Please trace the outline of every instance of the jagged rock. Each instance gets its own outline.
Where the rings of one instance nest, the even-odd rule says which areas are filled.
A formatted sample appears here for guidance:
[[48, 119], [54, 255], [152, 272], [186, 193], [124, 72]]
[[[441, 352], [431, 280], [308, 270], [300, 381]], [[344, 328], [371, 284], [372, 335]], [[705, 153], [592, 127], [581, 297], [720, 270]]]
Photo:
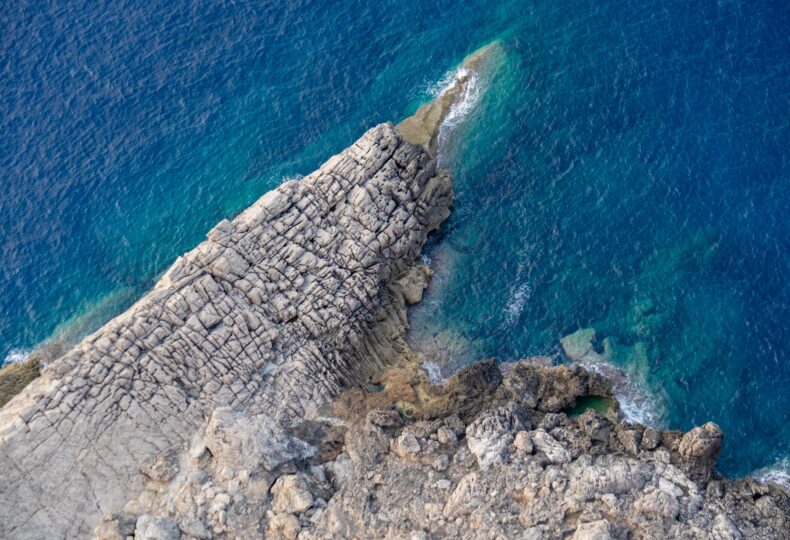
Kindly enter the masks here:
[[578, 423], [586, 434], [594, 441], [603, 442], [607, 441], [612, 426], [606, 419], [601, 417], [592, 409], [588, 409], [576, 419]]
[[179, 540], [181, 537], [181, 532], [175, 521], [165, 516], [156, 516], [144, 514], [137, 519], [134, 535], [135, 540]]
[[556, 464], [562, 464], [571, 462], [571, 454], [564, 446], [548, 433], [542, 429], [537, 429], [530, 434], [535, 448], [538, 452], [544, 453], [550, 462]]
[[524, 410], [519, 405], [511, 405], [489, 410], [480, 415], [466, 430], [466, 437], [468, 448], [475, 456], [481, 468], [486, 468], [492, 464], [503, 462], [507, 457], [509, 447], [513, 441], [516, 432], [525, 429], [530, 425]]
[[416, 304], [422, 300], [423, 292], [428, 285], [428, 282], [432, 273], [429, 268], [421, 264], [414, 264], [407, 272], [404, 276], [396, 280], [396, 281], [404, 295], [405, 301], [409, 304]]
[[390, 410], [374, 409], [368, 413], [367, 419], [369, 423], [375, 426], [383, 428], [393, 428], [403, 425], [403, 421], [399, 413], [394, 410]]
[[634, 505], [635, 509], [642, 514], [649, 518], [668, 518], [672, 519], [676, 518], [680, 510], [677, 499], [665, 491], [660, 489], [654, 489], [637, 500]]
[[531, 437], [527, 431], [520, 431], [515, 435], [514, 442], [514, 446], [518, 449], [528, 454], [531, 454], [533, 450], [533, 445]]
[[441, 426], [437, 431], [437, 439], [441, 444], [450, 445], [455, 445], [458, 441], [458, 437], [455, 431], [449, 427], [445, 426]]
[[658, 447], [661, 441], [661, 437], [660, 433], [655, 430], [651, 428], [647, 428], [643, 433], [641, 443], [641, 448], [648, 451], [653, 450]]
[[446, 502], [443, 511], [443, 515], [448, 518], [453, 519], [463, 515], [471, 513], [483, 503], [483, 498], [485, 494], [479, 481], [479, 477], [477, 473], [469, 473], [462, 478]]
[[404, 431], [395, 441], [393, 447], [396, 454], [404, 458], [415, 457], [421, 450], [421, 446], [418, 440], [413, 434]]
[[152, 459], [144, 461], [141, 465], [140, 469], [144, 474], [153, 480], [160, 482], [166, 482], [172, 479], [178, 473], [178, 452], [174, 449], [169, 449], [159, 453]]
[[720, 450], [723, 439], [723, 433], [717, 424], [709, 422], [702, 426], [694, 428], [684, 435], [681, 440], [678, 449], [679, 453], [684, 459], [702, 461], [700, 462], [709, 463], [715, 460]]
[[199, 540], [210, 540], [212, 537], [211, 531], [198, 519], [186, 519], [180, 524], [180, 528], [183, 534]]
[[101, 522], [96, 528], [94, 532], [96, 540], [126, 540], [126, 538], [135, 534], [135, 529], [137, 522], [138, 516], [135, 514], [124, 512], [104, 516]]
[[597, 521], [583, 523], [579, 525], [571, 538], [574, 540], [611, 540], [610, 526], [607, 520], [599, 520]]
[[[441, 430], [459, 422], [450, 417], [429, 421], [406, 421], [406, 426], [389, 431], [356, 429], [368, 423], [364, 414], [345, 420], [350, 423], [347, 444], [355, 445], [355, 451], [368, 457], [355, 461], [344, 484], [328, 500], [326, 511], [299, 534], [305, 540], [327, 540], [375, 538], [408, 538], [417, 530], [436, 538], [488, 539], [493, 538], [712, 538], [725, 535], [731, 530], [718, 514], [726, 516], [745, 538], [787, 538], [790, 500], [784, 491], [750, 482], [733, 482], [718, 478], [706, 485], [719, 484], [721, 489], [704, 489], [707, 481], [677, 451], [684, 434], [660, 432], [661, 446], [653, 450], [626, 453], [617, 432], [644, 432], [642, 425], [620, 423], [610, 435], [592, 442], [590, 434], [609, 433], [612, 423], [591, 410], [576, 418], [541, 410], [540, 400], [566, 399], [551, 392], [591, 391], [589, 376], [581, 371], [558, 368], [528, 368], [517, 363], [505, 376], [501, 384], [475, 398], [481, 409], [470, 418], [467, 438], [485, 435], [508, 433], [512, 437], [508, 457], [486, 468], [467, 444], [449, 447], [439, 442]], [[517, 382], [534, 375], [536, 397], [533, 408], [526, 408], [524, 397], [506, 382], [513, 371]], [[395, 452], [386, 452], [402, 437], [413, 438], [422, 448], [405, 460]], [[551, 428], [530, 430], [513, 428], [507, 420], [514, 411], [532, 424]], [[525, 445], [526, 433], [532, 441], [534, 455], [517, 448]], [[377, 398], [385, 404], [387, 389]], [[378, 440], [383, 437], [390, 445], [384, 447]]]
[[275, 483], [272, 488], [273, 501], [272, 506], [275, 511], [284, 513], [299, 514], [309, 509], [315, 503], [312, 495], [305, 480], [299, 475], [292, 474], [281, 476]]
[[711, 532], [714, 540], [740, 540], [743, 536], [735, 524], [726, 516], [722, 514], [717, 514], [714, 520]]
[[628, 453], [632, 455], [637, 455], [639, 451], [642, 440], [642, 431], [636, 429], [622, 428], [617, 430], [617, 439], [623, 446]]

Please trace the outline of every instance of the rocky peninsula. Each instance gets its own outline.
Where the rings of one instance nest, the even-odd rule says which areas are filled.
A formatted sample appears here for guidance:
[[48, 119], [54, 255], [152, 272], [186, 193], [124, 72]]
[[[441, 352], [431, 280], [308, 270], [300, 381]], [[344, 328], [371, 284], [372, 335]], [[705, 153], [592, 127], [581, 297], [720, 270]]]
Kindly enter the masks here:
[[[449, 173], [436, 167], [435, 141], [442, 122], [468, 82], [464, 77], [400, 125], [379, 124], [303, 180], [286, 182], [231, 221], [221, 221], [198, 247], [178, 259], [149, 294], [47, 367], [0, 410], [0, 538], [99, 538], [103, 539], [342, 538], [790, 538], [790, 498], [779, 486], [720, 478], [713, 468], [724, 434], [711, 422], [688, 432], [659, 431], [623, 421], [608, 379], [577, 366], [551, 367], [527, 360], [503, 366], [489, 360], [466, 368], [441, 385], [431, 384], [405, 340], [408, 329], [406, 304], [419, 302], [431, 272], [417, 261], [426, 239], [449, 216], [453, 193]], [[501, 52], [497, 43], [473, 54], [464, 67], [482, 70], [487, 56]]]

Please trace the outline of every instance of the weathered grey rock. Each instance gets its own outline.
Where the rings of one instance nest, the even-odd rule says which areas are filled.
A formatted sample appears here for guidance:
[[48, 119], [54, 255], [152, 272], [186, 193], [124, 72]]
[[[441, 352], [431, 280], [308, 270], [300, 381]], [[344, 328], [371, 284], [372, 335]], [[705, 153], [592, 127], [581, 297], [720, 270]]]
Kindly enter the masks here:
[[637, 455], [639, 451], [642, 440], [642, 431], [635, 429], [623, 428], [617, 430], [617, 437], [620, 442], [628, 453], [632, 455]]
[[316, 454], [316, 449], [300, 440], [285, 434], [281, 428], [264, 416], [254, 420], [245, 413], [233, 411], [225, 406], [214, 411], [203, 433], [203, 442], [218, 462], [231, 467], [250, 470], [261, 466], [265, 469], [271, 471], [286, 462], [306, 459]]
[[571, 455], [567, 448], [550, 434], [542, 429], [537, 429], [530, 434], [536, 451], [543, 453], [551, 463], [558, 464], [570, 463], [571, 459]]
[[181, 533], [177, 524], [171, 519], [165, 516], [154, 516], [146, 514], [138, 518], [134, 532], [134, 536], [135, 540], [179, 540], [181, 537]]
[[95, 529], [94, 534], [96, 540], [126, 540], [127, 537], [134, 535], [138, 516], [134, 514], [121, 512], [123, 513], [110, 514], [106, 515]]
[[445, 517], [453, 519], [466, 514], [469, 514], [483, 504], [485, 492], [480, 483], [478, 473], [469, 473], [462, 478], [446, 502], [443, 511]]
[[571, 538], [574, 540], [611, 540], [610, 526], [607, 520], [599, 520], [597, 521], [583, 523], [579, 525]]
[[412, 433], [404, 432], [394, 441], [393, 448], [394, 452], [401, 457], [407, 458], [416, 456], [421, 450], [421, 446], [418, 440]]
[[661, 441], [660, 433], [655, 430], [651, 428], [647, 428], [643, 433], [641, 443], [641, 447], [646, 450], [655, 450], [659, 445]]
[[104, 513], [117, 512], [140, 494], [149, 478], [139, 468], [165, 450], [185, 448], [213, 412], [224, 407], [247, 417], [253, 426], [264, 425], [268, 435], [249, 433], [240, 417], [224, 426], [246, 440], [235, 447], [212, 426], [206, 443], [231, 463], [251, 468], [259, 460], [267, 467], [281, 460], [266, 451], [272, 425], [285, 429], [303, 418], [322, 415], [322, 405], [348, 383], [362, 380], [399, 352], [398, 337], [405, 334], [404, 297], [393, 283], [410, 269], [426, 238], [449, 214], [452, 182], [423, 148], [405, 141], [393, 126], [385, 123], [368, 131], [361, 139], [302, 180], [286, 182], [231, 221], [222, 221], [208, 235], [208, 240], [176, 261], [151, 293], [46, 368], [42, 374], [0, 410], [0, 538], [71, 538], [89, 535]]
[[466, 428], [466, 436], [468, 448], [475, 456], [481, 468], [485, 469], [492, 464], [504, 462], [507, 458], [508, 450], [514, 439], [516, 432], [526, 429], [529, 423], [523, 410], [519, 405], [510, 404], [506, 406], [488, 410], [482, 414]]
[[676, 498], [662, 489], [655, 489], [640, 497], [635, 503], [635, 509], [646, 517], [651, 518], [663, 519], [668, 518], [672, 519], [676, 518], [679, 512], [680, 508]]
[[368, 413], [367, 419], [369, 423], [375, 426], [383, 428], [389, 428], [398, 427], [403, 425], [403, 421], [399, 413], [394, 410], [390, 410], [374, 409]]
[[442, 444], [449, 445], [453, 445], [458, 442], [458, 438], [454, 430], [447, 426], [441, 426], [437, 431], [437, 440]]
[[142, 462], [140, 469], [144, 474], [153, 480], [160, 482], [166, 482], [172, 479], [178, 473], [178, 454], [175, 449], [168, 449], [159, 453], [151, 459]]
[[[500, 384], [475, 395], [481, 408], [469, 417], [466, 438], [473, 437], [486, 448], [508, 432], [512, 439], [509, 457], [487, 467], [466, 444], [450, 446], [439, 443], [439, 430], [456, 421], [449, 418], [407, 423], [404, 427], [368, 433], [355, 427], [367, 424], [365, 409], [356, 419], [348, 418], [349, 432], [361, 435], [347, 438], [359, 456], [343, 485], [328, 499], [326, 510], [315, 522], [301, 530], [300, 539], [332, 540], [374, 538], [409, 538], [417, 530], [433, 538], [489, 539], [494, 538], [701, 538], [787, 538], [790, 531], [790, 496], [780, 489], [747, 481], [709, 480], [700, 473], [708, 464], [681, 456], [678, 449], [684, 433], [660, 432], [661, 445], [650, 451], [639, 445], [636, 453], [626, 452], [618, 432], [645, 432], [644, 426], [622, 423], [614, 426], [593, 409], [576, 418], [541, 410], [542, 404], [566, 401], [563, 393], [571, 390], [576, 398], [600, 394], [601, 387], [582, 371], [518, 364], [507, 370]], [[380, 448], [389, 448], [405, 434], [423, 446], [419, 452], [406, 459]], [[470, 370], [454, 389], [461, 396], [486, 386], [474, 377], [490, 379], [484, 370]], [[517, 430], [508, 419], [514, 410], [542, 428]], [[526, 433], [533, 442], [533, 454], [518, 448], [526, 446]], [[434, 462], [453, 453], [446, 466], [435, 467]], [[530, 388], [535, 388], [533, 407], [527, 407]], [[435, 395], [432, 389], [419, 387], [421, 395]], [[602, 429], [612, 436], [592, 440]], [[379, 436], [389, 440], [389, 447], [379, 442]]]

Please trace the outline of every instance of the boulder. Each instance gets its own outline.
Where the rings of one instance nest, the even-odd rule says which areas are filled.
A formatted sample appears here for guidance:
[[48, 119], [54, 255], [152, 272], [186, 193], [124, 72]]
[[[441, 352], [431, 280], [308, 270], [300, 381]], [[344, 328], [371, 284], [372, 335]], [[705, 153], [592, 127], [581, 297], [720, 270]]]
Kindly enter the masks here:
[[170, 518], [165, 516], [156, 516], [148, 514], [143, 514], [137, 520], [134, 535], [135, 540], [179, 540], [181, 537], [181, 532], [176, 522]]
[[293, 474], [280, 476], [271, 488], [273, 498], [272, 503], [272, 507], [275, 511], [283, 513], [299, 514], [306, 511], [313, 506], [314, 500], [313, 496], [305, 479], [301, 475]]

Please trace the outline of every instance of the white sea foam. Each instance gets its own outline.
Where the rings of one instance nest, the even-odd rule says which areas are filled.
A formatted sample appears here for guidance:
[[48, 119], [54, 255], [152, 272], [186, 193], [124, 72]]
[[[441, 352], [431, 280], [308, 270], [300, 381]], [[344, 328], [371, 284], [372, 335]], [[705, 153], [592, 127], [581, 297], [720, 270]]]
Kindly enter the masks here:
[[790, 457], [784, 457], [773, 465], [755, 471], [751, 476], [759, 482], [763, 483], [772, 482], [780, 485], [789, 490], [790, 490]]
[[443, 383], [446, 379], [442, 374], [440, 366], [436, 362], [428, 360], [426, 360], [422, 363], [422, 367], [427, 375], [429, 380], [434, 384], [438, 385]]
[[522, 283], [511, 293], [504, 309], [507, 317], [507, 321], [509, 325], [514, 325], [517, 321], [531, 295], [531, 289], [528, 283]]
[[602, 359], [592, 358], [587, 356], [577, 362], [590, 371], [601, 374], [611, 381], [614, 394], [620, 406], [620, 410], [627, 421], [638, 423], [651, 427], [658, 428], [664, 427], [666, 422], [666, 412], [661, 400], [650, 392], [645, 383], [634, 376], [630, 376], [620, 369], [608, 363]]
[[442, 122], [439, 131], [437, 142], [441, 161], [442, 150], [446, 145], [448, 139], [453, 132], [469, 115], [474, 110], [480, 99], [482, 92], [482, 85], [478, 74], [463, 67], [459, 67], [454, 73], [451, 82], [445, 84], [439, 95], [441, 95], [453, 88], [460, 81], [466, 79], [461, 96], [453, 104]]
[[11, 349], [8, 353], [1, 365], [16, 363], [19, 363], [25, 361], [33, 351], [25, 349]]

